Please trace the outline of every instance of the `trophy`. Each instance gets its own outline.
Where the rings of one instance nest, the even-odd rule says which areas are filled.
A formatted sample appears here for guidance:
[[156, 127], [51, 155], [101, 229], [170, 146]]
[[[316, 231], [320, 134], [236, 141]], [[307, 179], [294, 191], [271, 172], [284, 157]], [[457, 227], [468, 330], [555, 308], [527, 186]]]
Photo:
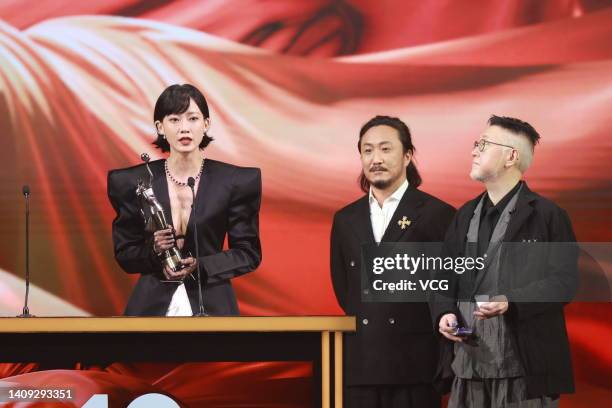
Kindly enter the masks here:
[[[145, 221], [146, 229], [152, 231], [167, 229], [171, 227], [166, 218], [163, 208], [155, 196], [152, 188], [153, 174], [148, 164], [150, 159], [149, 154], [143, 153], [140, 157], [145, 163], [149, 176], [149, 181], [146, 185], [141, 178], [138, 181], [138, 185], [136, 190], [136, 194], [141, 203], [141, 213]], [[163, 251], [158, 255], [164, 265], [169, 267], [174, 272], [181, 270], [186, 266], [181, 263], [182, 256], [179, 249], [176, 245], [176, 241], [172, 248]]]

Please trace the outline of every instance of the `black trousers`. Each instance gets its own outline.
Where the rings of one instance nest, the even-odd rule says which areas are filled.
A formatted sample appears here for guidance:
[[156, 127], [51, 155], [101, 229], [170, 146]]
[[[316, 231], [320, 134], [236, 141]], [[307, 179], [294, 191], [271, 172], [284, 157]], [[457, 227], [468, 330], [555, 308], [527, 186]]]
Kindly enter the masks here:
[[345, 388], [345, 408], [441, 408], [441, 397], [435, 390], [431, 384], [408, 384], [406, 385], [383, 385], [349, 386]]

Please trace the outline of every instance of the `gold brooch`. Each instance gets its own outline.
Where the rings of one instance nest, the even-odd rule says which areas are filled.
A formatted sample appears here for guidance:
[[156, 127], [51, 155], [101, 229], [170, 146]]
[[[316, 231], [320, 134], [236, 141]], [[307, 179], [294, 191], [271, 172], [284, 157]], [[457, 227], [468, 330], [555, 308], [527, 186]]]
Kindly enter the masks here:
[[398, 225], [400, 226], [402, 230], [406, 228], [406, 227], [411, 225], [411, 220], [408, 220], [406, 216], [403, 216], [401, 220], [398, 221]]

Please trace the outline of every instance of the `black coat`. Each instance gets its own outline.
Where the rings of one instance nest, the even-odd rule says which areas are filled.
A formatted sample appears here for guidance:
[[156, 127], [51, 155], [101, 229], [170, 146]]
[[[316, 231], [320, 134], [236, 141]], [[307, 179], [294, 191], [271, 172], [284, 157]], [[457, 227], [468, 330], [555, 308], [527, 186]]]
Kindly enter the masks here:
[[[190, 218], [185, 235], [185, 248], [195, 257], [194, 242], [194, 221], [197, 222], [199, 254], [204, 288], [204, 302], [206, 313], [213, 315], [235, 315], [240, 313], [230, 279], [255, 270], [261, 261], [261, 249], [259, 237], [259, 211], [261, 199], [261, 174], [258, 168], [245, 168], [207, 159], [198, 186], [195, 217]], [[161, 261], [153, 252], [152, 233], [146, 232], [143, 218], [139, 211], [139, 203], [135, 193], [138, 179], [148, 180], [148, 174], [144, 165], [110, 171], [108, 175], [108, 196], [116, 214], [112, 230], [115, 258], [125, 272], [141, 274], [126, 307], [125, 314], [140, 316], [164, 316], [177, 284], [161, 282], [163, 278]], [[153, 190], [165, 213], [168, 220], [172, 223], [167, 181], [164, 168], [164, 160], [157, 160], [149, 163], [154, 176]], [[193, 312], [198, 310], [198, 293], [196, 280], [187, 277], [184, 281]], [[227, 234], [229, 250], [223, 250], [224, 240]]]
[[[563, 299], [570, 299], [575, 293], [577, 282], [576, 257], [569, 256], [572, 261], [554, 265], [555, 259], [568, 259], [567, 253], [553, 258], [552, 263], [537, 264], [534, 272], [547, 277], [543, 280], [508, 284], [517, 278], [504, 275], [504, 263], [525, 263], [530, 256], [501, 258], [500, 282], [506, 282], [507, 288], [506, 295], [510, 302], [508, 311], [503, 315], [511, 329], [518, 346], [522, 365], [526, 373], [528, 398], [544, 395], [552, 395], [574, 392], [574, 386], [569, 346], [563, 310], [564, 302], [527, 302], [515, 300], [549, 295], [552, 290], [557, 293], [564, 292]], [[533, 192], [524, 183], [502, 242], [575, 242], [575, 236], [567, 213], [551, 201]], [[445, 237], [446, 255], [459, 257], [465, 254], [466, 238], [471, 218], [483, 194], [460, 207]], [[448, 385], [453, 375], [450, 367], [453, 357], [452, 342], [446, 341], [437, 375], [439, 380], [445, 379]], [[447, 313], [459, 314], [455, 302], [445, 301], [438, 298], [431, 306], [434, 326], [437, 330], [440, 317]], [[465, 293], [474, 293], [462, 288], [464, 280], [459, 280], [453, 287], [463, 300]], [[474, 279], [473, 284], [478, 285], [478, 279]], [[554, 267], [554, 271], [543, 269]]]
[[[431, 325], [429, 310], [426, 303], [373, 303], [361, 301], [361, 244], [374, 242], [370, 216], [369, 200], [367, 195], [335, 213], [331, 235], [331, 277], [337, 300], [347, 315], [355, 315], [357, 319], [357, 332], [345, 335], [345, 368], [347, 385], [370, 385], [432, 383], [438, 358], [438, 341]], [[401, 200], [382, 238], [382, 242], [441, 242], [454, 213], [454, 208], [438, 199], [415, 188], [409, 186]], [[403, 230], [399, 227], [398, 222], [404, 215], [413, 222]]]

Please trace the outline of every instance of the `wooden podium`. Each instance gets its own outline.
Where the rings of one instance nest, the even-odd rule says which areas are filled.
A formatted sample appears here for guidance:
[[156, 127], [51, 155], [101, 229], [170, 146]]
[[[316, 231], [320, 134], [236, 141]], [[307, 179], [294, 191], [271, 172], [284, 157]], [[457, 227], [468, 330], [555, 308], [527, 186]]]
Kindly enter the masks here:
[[[75, 362], [158, 361], [312, 361], [316, 379], [320, 380], [321, 404], [323, 408], [342, 407], [342, 338], [343, 332], [356, 331], [355, 318], [342, 316], [285, 316], [279, 317], [112, 317], [108, 318], [86, 317], [0, 318], [0, 332], [3, 340], [0, 349], [0, 362], [66, 362], [67, 357]], [[182, 345], [176, 349], [175, 344]]]

